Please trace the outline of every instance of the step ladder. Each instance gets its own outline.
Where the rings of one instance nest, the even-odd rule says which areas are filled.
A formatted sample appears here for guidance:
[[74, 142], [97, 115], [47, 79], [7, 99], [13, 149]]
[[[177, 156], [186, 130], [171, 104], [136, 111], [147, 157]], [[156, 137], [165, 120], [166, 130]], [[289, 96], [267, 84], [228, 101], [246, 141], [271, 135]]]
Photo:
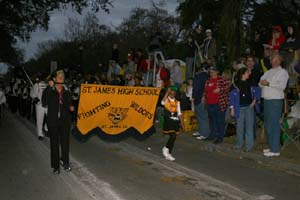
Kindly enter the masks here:
[[[148, 68], [147, 72], [146, 81], [144, 82], [145, 86], [149, 86], [150, 82], [150, 78], [152, 78], [152, 84], [155, 84], [156, 82], [156, 73], [157, 67], [159, 63], [159, 62], [163, 62], [166, 68], [166, 63], [165, 58], [162, 52], [163, 51], [152, 51], [154, 52], [149, 52], [148, 63]], [[152, 62], [153, 60], [153, 77], [150, 77], [151, 60]]]

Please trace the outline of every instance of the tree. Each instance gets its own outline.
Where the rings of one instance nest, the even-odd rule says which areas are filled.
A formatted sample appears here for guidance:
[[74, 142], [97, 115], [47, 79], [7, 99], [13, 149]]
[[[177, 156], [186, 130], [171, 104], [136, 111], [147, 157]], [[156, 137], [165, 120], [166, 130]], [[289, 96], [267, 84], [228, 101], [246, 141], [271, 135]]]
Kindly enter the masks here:
[[224, 0], [216, 0], [212, 1], [210, 0], [186, 0], [179, 4], [177, 11], [179, 12], [181, 20], [181, 23], [184, 28], [189, 29], [196, 23], [201, 25], [207, 28], [211, 28], [219, 24], [222, 12]]
[[222, 13], [223, 13], [222, 17], [220, 21], [220, 27], [218, 37], [218, 45], [219, 47], [226, 46], [226, 50], [229, 61], [232, 61], [240, 57], [241, 37], [241, 1], [239, 0], [229, 0], [224, 4]]
[[164, 9], [164, 1], [156, 4], [152, 1], [152, 7], [148, 9], [140, 8], [134, 8], [131, 12], [130, 16], [123, 21], [119, 27], [116, 28], [119, 34], [120, 42], [124, 49], [137, 48], [142, 48], [147, 49], [149, 45], [150, 41], [152, 37], [156, 32], [160, 32], [164, 47], [167, 51], [167, 55], [173, 54], [171, 46], [174, 47], [174, 45], [177, 41], [179, 36], [182, 29], [179, 23], [179, 19], [174, 16], [169, 14], [167, 10]]
[[198, 23], [207, 28], [211, 28], [215, 30], [215, 36], [217, 37], [218, 49], [225, 43], [228, 47], [227, 49], [229, 60], [231, 61], [239, 56], [243, 48], [248, 47], [253, 43], [254, 38], [253, 36], [256, 31], [260, 32], [262, 28], [265, 36], [269, 37], [271, 27], [275, 25], [282, 25], [284, 26], [290, 23], [296, 23], [300, 17], [300, 0], [288, 0], [284, 1], [278, 0], [226, 0], [228, 1], [220, 0], [200, 0], [202, 1], [194, 0], [187, 0], [180, 3], [177, 10], [179, 12], [182, 26], [186, 29], [190, 29], [194, 23]]
[[40, 71], [45, 72], [49, 72], [49, 66], [51, 61], [57, 61], [59, 68], [81, 69], [84, 72], [95, 72], [98, 64], [109, 60], [111, 52], [106, 49], [111, 49], [113, 38], [116, 37], [116, 33], [113, 33], [109, 27], [100, 23], [99, 20], [94, 13], [87, 13], [82, 21], [76, 19], [68, 19], [68, 23], [65, 25], [64, 38], [43, 42], [39, 44], [36, 56], [36, 60], [31, 60], [29, 65], [27, 63], [26, 68], [31, 72], [35, 72]]
[[[30, 37], [30, 33], [37, 28], [47, 29], [49, 20], [49, 12], [50, 12], [56, 9], [63, 9], [70, 5], [79, 12], [85, 7], [91, 7], [93, 11], [97, 12], [100, 8], [108, 12], [111, 5], [111, 0], [42, 0], [22, 1], [0, 0], [0, 30], [1, 40], [6, 42], [0, 44], [0, 61], [10, 62], [12, 55], [17, 54], [17, 51], [15, 47], [16, 38], [23, 40], [28, 40]], [[8, 56], [6, 56], [5, 52], [7, 48], [10, 50]]]

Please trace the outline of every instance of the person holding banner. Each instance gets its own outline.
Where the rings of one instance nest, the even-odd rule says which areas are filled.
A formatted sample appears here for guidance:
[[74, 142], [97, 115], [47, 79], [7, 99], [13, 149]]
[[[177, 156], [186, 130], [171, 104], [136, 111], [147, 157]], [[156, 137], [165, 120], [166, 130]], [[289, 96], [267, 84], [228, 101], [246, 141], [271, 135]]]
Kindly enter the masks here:
[[184, 126], [183, 121], [181, 116], [181, 112], [180, 103], [175, 97], [178, 90], [179, 89], [175, 86], [170, 86], [172, 87], [169, 87], [164, 97], [161, 102], [161, 103], [164, 107], [164, 116], [163, 133], [169, 135], [169, 139], [165, 146], [163, 147], [162, 152], [165, 158], [170, 161], [174, 161], [175, 159], [171, 154], [171, 153], [173, 149], [176, 138], [176, 134], [178, 134], [180, 129], [180, 125], [183, 130], [184, 130]]
[[[74, 106], [72, 106], [72, 100], [70, 91], [65, 87], [64, 82], [64, 71], [60, 70], [56, 71], [53, 80], [49, 80], [49, 85], [43, 93], [42, 100], [42, 106], [48, 108], [48, 114], [47, 121], [50, 138], [51, 167], [53, 168], [53, 174], [59, 174], [60, 172], [59, 162], [61, 159], [61, 164], [68, 173], [71, 169], [69, 162], [69, 137], [71, 122], [71, 115], [70, 111], [73, 112], [74, 110]], [[60, 155], [59, 144], [61, 147], [61, 158]]]

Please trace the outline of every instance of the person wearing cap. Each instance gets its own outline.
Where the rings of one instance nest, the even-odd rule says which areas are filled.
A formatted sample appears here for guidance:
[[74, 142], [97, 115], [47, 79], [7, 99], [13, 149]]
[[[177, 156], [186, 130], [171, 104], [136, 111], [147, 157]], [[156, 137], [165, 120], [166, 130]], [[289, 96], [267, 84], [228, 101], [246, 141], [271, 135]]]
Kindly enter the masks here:
[[[49, 85], [43, 93], [42, 98], [42, 105], [48, 109], [48, 114], [47, 121], [50, 138], [51, 167], [53, 168], [53, 174], [60, 174], [60, 163], [67, 172], [71, 171], [69, 160], [69, 140], [71, 121], [71, 114], [74, 110], [74, 106], [72, 104], [72, 99], [70, 91], [66, 88], [64, 84], [65, 76], [63, 70], [59, 70], [55, 72], [53, 80], [49, 80]], [[60, 153], [60, 148], [61, 150], [61, 156]]]
[[262, 97], [264, 100], [264, 126], [268, 141], [268, 149], [263, 150], [264, 156], [270, 157], [273, 156], [280, 156], [280, 120], [283, 109], [285, 95], [284, 92], [288, 82], [289, 76], [286, 70], [281, 67], [282, 57], [278, 54], [273, 54], [271, 60], [272, 68], [263, 74], [260, 80], [259, 85], [262, 89]]
[[278, 53], [279, 50], [281, 46], [285, 41], [285, 37], [282, 29], [280, 25], [279, 27], [278, 25], [273, 27], [271, 39], [269, 41], [269, 45], [271, 46], [273, 53]]
[[207, 68], [208, 70], [208, 66], [203, 65], [199, 70], [199, 73], [196, 74], [193, 80], [192, 103], [193, 102], [195, 108], [194, 112], [195, 112], [196, 119], [198, 123], [197, 132], [193, 133], [193, 136], [200, 140], [207, 138], [209, 135], [209, 122], [207, 110], [206, 106], [202, 99], [204, 92], [205, 84], [208, 79], [209, 78]]
[[[43, 81], [41, 76], [39, 76], [36, 78], [36, 82], [33, 86], [30, 92], [30, 96], [33, 100], [33, 102], [35, 105], [36, 119], [36, 123], [37, 133], [39, 140], [43, 140], [44, 136], [43, 129], [43, 124], [45, 116], [47, 113], [47, 109], [42, 106], [42, 95], [47, 86], [46, 82], [44, 80]], [[45, 125], [45, 130], [47, 130], [47, 128]]]
[[183, 121], [181, 115], [182, 115], [181, 110], [180, 103], [176, 98], [176, 94], [178, 90], [179, 89], [175, 86], [170, 86], [172, 87], [169, 87], [165, 94], [165, 95], [162, 100], [161, 103], [164, 107], [164, 112], [163, 116], [164, 120], [163, 127], [163, 133], [169, 135], [169, 139], [165, 146], [163, 147], [162, 152], [166, 160], [173, 161], [176, 159], [171, 154], [173, 149], [176, 138], [176, 134], [178, 134], [180, 130], [180, 126], [184, 131], [184, 126]]
[[219, 72], [217, 67], [214, 66], [209, 69], [210, 78], [206, 82], [204, 91], [203, 102], [206, 102], [209, 119], [210, 128], [210, 132], [209, 137], [205, 140], [214, 140], [215, 145], [223, 142], [224, 133], [225, 129], [225, 112], [227, 108], [228, 104], [229, 82], [222, 77], [218, 75]]
[[211, 29], [207, 29], [205, 32], [206, 34], [206, 38], [204, 39], [203, 46], [203, 54], [204, 62], [210, 59], [213, 60], [215, 60], [216, 54], [216, 42], [215, 38], [212, 37], [212, 31]]

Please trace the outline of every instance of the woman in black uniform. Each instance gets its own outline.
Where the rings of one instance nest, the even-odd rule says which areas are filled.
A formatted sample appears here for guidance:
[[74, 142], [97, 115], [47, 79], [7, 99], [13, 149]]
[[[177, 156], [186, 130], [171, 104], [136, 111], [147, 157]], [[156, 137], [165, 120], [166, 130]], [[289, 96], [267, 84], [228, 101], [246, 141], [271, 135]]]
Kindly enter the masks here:
[[[71, 94], [64, 84], [64, 73], [61, 69], [54, 74], [54, 79], [49, 81], [49, 85], [43, 93], [42, 99], [42, 103], [44, 107], [48, 108], [48, 114], [47, 121], [48, 129], [50, 137], [51, 161], [51, 166], [55, 175], [60, 173], [60, 161], [61, 159], [61, 164], [68, 173], [71, 169], [69, 162], [69, 140], [71, 121], [71, 114], [74, 110], [74, 107], [71, 105], [72, 101]], [[60, 154], [59, 145], [61, 146], [61, 158]]]

